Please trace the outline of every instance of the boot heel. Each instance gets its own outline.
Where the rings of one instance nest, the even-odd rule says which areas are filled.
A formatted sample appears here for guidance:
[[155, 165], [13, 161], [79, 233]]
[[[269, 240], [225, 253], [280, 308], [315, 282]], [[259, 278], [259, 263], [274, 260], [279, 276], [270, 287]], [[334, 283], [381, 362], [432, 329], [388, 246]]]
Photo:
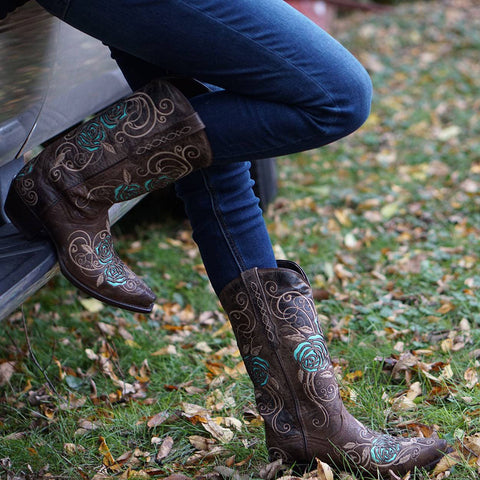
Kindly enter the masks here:
[[42, 224], [33, 213], [25, 204], [12, 186], [9, 191], [7, 197], [4, 207], [5, 212], [15, 227], [29, 240], [46, 235], [46, 233]]

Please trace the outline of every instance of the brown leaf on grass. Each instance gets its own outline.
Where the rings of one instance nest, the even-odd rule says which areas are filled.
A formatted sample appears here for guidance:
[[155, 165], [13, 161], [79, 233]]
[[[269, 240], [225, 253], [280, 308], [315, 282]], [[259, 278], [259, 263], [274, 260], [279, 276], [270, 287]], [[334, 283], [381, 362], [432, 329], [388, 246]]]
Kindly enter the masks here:
[[204, 451], [209, 451], [215, 445], [216, 441], [215, 439], [205, 437], [197, 435], [193, 435], [189, 437], [189, 441], [197, 450]]
[[59, 409], [63, 411], [75, 410], [81, 407], [86, 404], [87, 399], [83, 396], [77, 397], [75, 394], [71, 393], [68, 395], [69, 396], [62, 399], [61, 403], [59, 403]]
[[444, 302], [436, 311], [436, 312], [442, 314], [442, 315], [454, 310], [457, 307], [450, 302]]
[[281, 470], [285, 468], [281, 459], [279, 459], [275, 461], [268, 464], [261, 468], [259, 475], [263, 480], [273, 480]]
[[85, 447], [72, 443], [64, 443], [63, 447], [63, 451], [69, 455], [73, 455], [78, 453], [82, 453], [86, 451]]
[[418, 408], [414, 401], [417, 397], [421, 395], [422, 393], [420, 382], [414, 382], [409, 388], [407, 392], [394, 399], [392, 406], [393, 411], [404, 411]]
[[174, 442], [173, 438], [169, 436], [166, 436], [160, 446], [156, 456], [156, 461], [159, 462], [163, 461], [170, 453], [172, 449]]
[[264, 421], [260, 414], [255, 410], [252, 409], [248, 407], [246, 407], [243, 412], [243, 416], [244, 422], [248, 425], [256, 426], [260, 426], [263, 425]]
[[323, 462], [317, 458], [316, 457], [317, 465], [317, 469], [316, 471], [318, 480], [333, 480], [334, 476], [333, 477], [333, 472], [331, 468], [328, 464]]
[[171, 415], [168, 411], [163, 411], [156, 414], [148, 420], [147, 425], [150, 428], [152, 428], [160, 425], [166, 421]]
[[338, 480], [357, 480], [357, 477], [350, 473], [345, 472], [341, 472], [339, 475]]
[[191, 477], [186, 476], [186, 475], [174, 473], [175, 474], [169, 475], [170, 476], [164, 478], [164, 480], [191, 480]]
[[205, 430], [210, 433], [213, 437], [222, 442], [228, 443], [233, 439], [234, 433], [229, 429], [221, 426], [212, 419], [208, 418], [206, 422], [202, 422], [202, 425]]
[[150, 456], [149, 452], [143, 452], [137, 448], [134, 450], [130, 450], [124, 453], [115, 459], [116, 462], [123, 467], [134, 468], [138, 467], [146, 462], [143, 461], [145, 455]]
[[474, 388], [478, 385], [479, 381], [479, 376], [477, 370], [474, 368], [468, 368], [464, 373], [464, 378], [466, 382], [466, 387], [470, 389]]
[[250, 475], [246, 475], [246, 474], [243, 475], [239, 473], [235, 470], [226, 466], [221, 465], [215, 467], [214, 470], [220, 475], [222, 479], [227, 480], [246, 480], [250, 479]]
[[151, 354], [153, 356], [172, 355], [178, 355], [175, 345], [169, 345], [167, 346], [162, 348], [158, 350]]
[[216, 458], [220, 456], [224, 456], [230, 452], [222, 446], [212, 446], [208, 451], [202, 450], [198, 451], [192, 455], [186, 460], [185, 465], [190, 466], [198, 464], [200, 462], [204, 462], [204, 461]]
[[19, 440], [26, 437], [27, 436], [27, 432], [16, 432], [12, 433], [1, 438], [4, 440]]
[[0, 364], [0, 386], [6, 385], [10, 380], [15, 370], [15, 362], [11, 362], [7, 361]]
[[363, 378], [363, 372], [359, 370], [355, 370], [357, 371], [347, 373], [344, 377], [344, 380], [349, 383], [353, 383]]
[[104, 307], [104, 304], [98, 300], [93, 298], [83, 298], [79, 300], [82, 305], [88, 312], [93, 313], [97, 313], [101, 311]]
[[143, 469], [139, 470], [134, 470], [130, 468], [129, 468], [118, 477], [114, 477], [119, 479], [120, 480], [128, 480], [132, 479], [138, 480], [143, 479], [148, 480], [152, 479], [150, 474], [147, 470]]
[[395, 425], [399, 428], [405, 428], [410, 431], [414, 432], [415, 436], [426, 438], [433, 436], [431, 435], [436, 435], [436, 427], [433, 425], [427, 425], [413, 421], [406, 422], [402, 422]]
[[84, 419], [80, 419], [78, 422], [78, 426], [79, 428], [75, 431], [75, 435], [80, 435], [96, 430], [102, 426], [102, 423], [97, 420], [93, 420], [95, 421]]
[[405, 373], [411, 371], [414, 367], [418, 365], [419, 361], [418, 357], [414, 356], [411, 352], [406, 352], [401, 354], [393, 368], [392, 374], [394, 378], [399, 378], [401, 371]]
[[435, 467], [432, 473], [434, 476], [440, 474], [449, 470], [455, 465], [461, 461], [461, 458], [459, 454], [455, 452], [455, 453], [448, 454], [441, 458], [439, 462]]
[[51, 421], [54, 420], [55, 415], [56, 411], [56, 408], [52, 408], [52, 407], [46, 404], [43, 404], [39, 406], [42, 413], [45, 418]]
[[99, 472], [93, 476], [91, 480], [112, 480], [112, 476], [111, 476], [108, 474], [103, 472]]
[[480, 433], [473, 434], [475, 435], [465, 437], [464, 441], [463, 442], [463, 446], [468, 450], [470, 454], [472, 454], [477, 457], [480, 458]]
[[124, 452], [118, 457], [114, 460], [120, 465], [129, 465], [131, 464], [131, 460], [134, 459], [134, 462], [135, 460], [137, 465], [141, 464], [140, 463], [134, 456], [133, 454], [133, 450], [129, 450], [128, 452]]
[[200, 423], [204, 429], [210, 433], [214, 438], [222, 442], [230, 442], [235, 434], [228, 428], [221, 427], [219, 423], [223, 422], [223, 418], [212, 419], [209, 414], [208, 410], [198, 405], [182, 402], [182, 415], [188, 419], [191, 423], [195, 424]]
[[206, 407], [211, 411], [221, 411], [227, 408], [232, 408], [236, 406], [235, 399], [228, 392], [224, 392], [219, 389], [215, 389], [206, 399]]
[[107, 336], [111, 337], [115, 336], [117, 330], [116, 326], [102, 322], [97, 322], [97, 326], [101, 333]]
[[118, 333], [125, 341], [132, 342], [134, 341], [134, 337], [133, 336], [124, 326], [120, 326], [118, 329]]
[[103, 465], [113, 472], [117, 472], [121, 471], [121, 467], [114, 459], [106, 442], [104, 437], [100, 436], [99, 439], [100, 444], [98, 450], [103, 457], [102, 460]]
[[142, 363], [141, 367], [139, 369], [136, 365], [132, 365], [129, 370], [129, 374], [141, 383], [146, 383], [150, 381], [151, 370], [149, 366], [148, 361], [146, 358]]

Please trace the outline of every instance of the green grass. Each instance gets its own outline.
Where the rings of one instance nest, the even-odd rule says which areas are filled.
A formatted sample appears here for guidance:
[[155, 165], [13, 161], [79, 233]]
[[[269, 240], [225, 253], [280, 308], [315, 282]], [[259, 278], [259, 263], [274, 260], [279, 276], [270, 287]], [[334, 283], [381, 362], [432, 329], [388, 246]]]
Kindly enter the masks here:
[[[329, 297], [317, 304], [349, 410], [369, 426], [402, 435], [407, 425], [438, 425], [439, 433], [457, 448], [479, 431], [480, 386], [467, 375], [480, 374], [479, 246], [480, 194], [479, 10], [473, 1], [407, 4], [381, 16], [363, 15], [344, 18], [337, 25], [339, 39], [369, 68], [376, 91], [371, 118], [357, 133], [329, 147], [280, 159], [280, 193], [265, 216], [275, 247], [304, 267], [316, 291], [325, 290]], [[114, 458], [129, 457], [116, 475], [161, 478], [175, 472], [198, 478], [225, 464], [247, 478], [258, 478], [260, 469], [268, 463], [261, 425], [253, 417], [254, 399], [247, 376], [240, 374], [233, 336], [206, 279], [187, 224], [180, 218], [164, 218], [138, 224], [138, 212], [115, 228], [121, 255], [158, 293], [158, 308], [150, 315], [133, 314], [105, 306], [96, 313], [83, 295], [58, 276], [1, 325], [0, 362], [15, 362], [15, 371], [0, 389], [0, 459], [10, 458], [4, 469], [26, 478], [89, 478], [116, 473], [102, 464], [104, 456], [99, 450], [99, 438], [104, 438]], [[215, 442], [222, 448], [217, 456], [186, 465], [196, 450], [188, 438], [195, 435], [211, 438], [199, 422], [183, 417], [184, 402], [205, 406], [211, 417], [234, 417], [243, 425], [228, 443]], [[416, 380], [422, 391], [411, 410], [396, 408], [399, 399]], [[476, 468], [462, 461], [451, 469], [450, 480], [478, 479]], [[152, 437], [162, 439], [173, 437], [173, 448], [161, 465], [153, 462], [160, 446], [151, 443]], [[150, 429], [147, 423], [155, 414], [165, 411], [178, 416]], [[118, 381], [128, 382], [131, 393], [122, 394]], [[175, 354], [164, 353], [171, 344], [176, 348]]]

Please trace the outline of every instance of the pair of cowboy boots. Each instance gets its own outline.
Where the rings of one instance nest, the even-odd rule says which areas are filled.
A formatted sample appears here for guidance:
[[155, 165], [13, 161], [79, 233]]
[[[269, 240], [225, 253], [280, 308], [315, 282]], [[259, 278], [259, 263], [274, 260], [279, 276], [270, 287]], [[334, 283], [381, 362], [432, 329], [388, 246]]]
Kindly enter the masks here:
[[381, 434], [366, 427], [348, 413], [343, 404], [323, 333], [316, 312], [311, 288], [304, 272], [294, 262], [278, 261], [278, 269], [249, 269], [223, 289], [220, 295], [221, 302], [230, 319], [245, 366], [254, 386], [257, 407], [264, 420], [269, 455], [272, 460], [281, 458], [285, 463], [305, 467], [317, 458], [339, 468], [357, 470], [381, 478], [400, 478], [416, 469], [431, 469], [448, 450], [446, 442], [437, 438], [404, 438]]
[[207, 167], [211, 162], [211, 152], [202, 122], [182, 93], [168, 81], [156, 80], [130, 96], [116, 103], [52, 143], [22, 169], [13, 180], [4, 209], [14, 225], [29, 239], [42, 234], [50, 237], [56, 249], [61, 272], [75, 285], [90, 295], [109, 304], [134, 311], [150, 312], [156, 297], [149, 287], [119, 258], [113, 246], [108, 215], [109, 208], [115, 203], [126, 201], [165, 186], [200, 168]]
[[[118, 102], [54, 142], [22, 169], [12, 183], [5, 208], [14, 225], [29, 238], [41, 234], [50, 237], [56, 248], [61, 270], [71, 282], [94, 297], [115, 306], [141, 312], [150, 312], [156, 295], [123, 262], [114, 250], [108, 216], [110, 206], [166, 186], [195, 170], [211, 165], [212, 157], [203, 124], [183, 94], [169, 82], [157, 80], [123, 100]], [[316, 314], [310, 286], [304, 272], [292, 262], [279, 262], [279, 269], [253, 269], [245, 272], [222, 291], [220, 299], [231, 321], [245, 365], [254, 385], [258, 408], [265, 421], [267, 445], [272, 458], [281, 457], [286, 463], [309, 464], [316, 458], [339, 465], [346, 463], [375, 475], [404, 474], [416, 467], [430, 468], [437, 463], [447, 448], [444, 440], [396, 438], [369, 430], [347, 412], [342, 402], [323, 334]]]

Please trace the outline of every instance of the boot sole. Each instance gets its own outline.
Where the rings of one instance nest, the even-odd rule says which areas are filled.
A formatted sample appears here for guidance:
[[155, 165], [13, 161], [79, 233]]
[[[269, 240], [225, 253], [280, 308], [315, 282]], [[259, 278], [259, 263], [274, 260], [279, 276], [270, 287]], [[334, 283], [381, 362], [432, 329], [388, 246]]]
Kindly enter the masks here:
[[[385, 480], [392, 480], [392, 475], [388, 473], [381, 474], [380, 472], [375, 473], [367, 471], [355, 465], [349, 465], [348, 470], [344, 465], [343, 467], [327, 461], [326, 463], [329, 464], [334, 471], [338, 472], [357, 473], [361, 475], [366, 479], [377, 480], [381, 478]], [[422, 471], [431, 472], [444, 456], [454, 452], [454, 448], [447, 447], [442, 456], [434, 460], [429, 464], [418, 467], [416, 471], [411, 473], [411, 480], [416, 480]], [[313, 460], [310, 464], [302, 463], [296, 463], [290, 466], [294, 474], [301, 476], [315, 469], [315, 463]]]
[[109, 305], [135, 312], [142, 313], [150, 313], [153, 308], [153, 303], [146, 307], [142, 307], [115, 301], [101, 295], [84, 284], [71, 275], [64, 265], [61, 256], [58, 254], [59, 250], [54, 240], [50, 235], [41, 221], [21, 199], [15, 190], [12, 185], [9, 191], [4, 207], [6, 213], [12, 223], [29, 241], [39, 237], [45, 237], [51, 240], [57, 253], [57, 258], [62, 274], [75, 286], [89, 295]]

